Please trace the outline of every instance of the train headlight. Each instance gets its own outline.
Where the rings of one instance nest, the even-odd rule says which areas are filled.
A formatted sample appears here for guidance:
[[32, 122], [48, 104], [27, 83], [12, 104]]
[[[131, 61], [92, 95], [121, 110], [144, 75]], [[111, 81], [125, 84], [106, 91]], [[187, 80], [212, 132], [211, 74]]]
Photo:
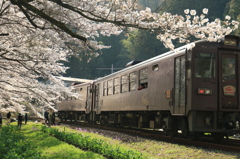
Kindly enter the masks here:
[[205, 92], [207, 94], [211, 94], [211, 90], [210, 89], [206, 89]]
[[212, 90], [207, 88], [198, 88], [198, 94], [209, 95], [213, 94], [212, 93]]

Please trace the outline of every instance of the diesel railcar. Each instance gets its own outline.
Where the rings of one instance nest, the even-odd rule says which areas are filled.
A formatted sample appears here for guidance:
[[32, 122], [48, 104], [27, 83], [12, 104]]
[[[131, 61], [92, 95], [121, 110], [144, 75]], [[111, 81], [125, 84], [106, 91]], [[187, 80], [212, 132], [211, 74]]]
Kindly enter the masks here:
[[142, 128], [146, 128], [163, 129], [166, 134], [173, 136], [181, 129], [182, 134], [190, 138], [203, 135], [205, 133], [211, 133], [216, 140], [222, 140], [225, 134], [227, 136], [239, 131], [240, 103], [239, 105], [240, 94], [239, 90], [240, 68], [240, 48], [239, 37], [229, 35], [215, 42], [210, 42], [202, 40], [180, 47], [174, 51], [170, 51], [145, 61], [139, 62], [124, 69], [106, 76], [97, 79], [90, 83], [76, 85], [75, 90], [81, 95], [81, 99], [69, 99], [58, 104], [58, 110], [62, 120], [85, 121], [104, 125], [121, 126], [126, 126]]

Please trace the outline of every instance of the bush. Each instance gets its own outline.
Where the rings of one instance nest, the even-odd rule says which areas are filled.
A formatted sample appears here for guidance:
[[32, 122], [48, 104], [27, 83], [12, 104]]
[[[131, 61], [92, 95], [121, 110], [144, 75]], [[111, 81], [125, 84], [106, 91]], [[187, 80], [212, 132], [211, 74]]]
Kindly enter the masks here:
[[64, 131], [60, 131], [57, 129], [51, 128], [45, 127], [47, 126], [42, 126], [41, 129], [44, 132], [54, 136], [60, 140], [64, 141], [68, 143], [79, 147], [82, 149], [84, 149], [92, 151], [103, 155], [109, 158], [124, 159], [138, 159], [142, 158], [142, 154], [140, 152], [131, 150], [126, 150], [122, 148], [114, 146], [109, 144], [103, 140], [90, 137], [91, 136], [86, 136], [79, 133], [68, 133]]
[[0, 128], [0, 158], [5, 159], [13, 159], [11, 158], [18, 159], [27, 158], [31, 159], [32, 158], [36, 159], [40, 158], [40, 153], [36, 153], [38, 152], [32, 150], [32, 147], [27, 140], [25, 140], [24, 136], [21, 134], [20, 133], [17, 127], [15, 126], [7, 125], [9, 126], [3, 126], [1, 130]]

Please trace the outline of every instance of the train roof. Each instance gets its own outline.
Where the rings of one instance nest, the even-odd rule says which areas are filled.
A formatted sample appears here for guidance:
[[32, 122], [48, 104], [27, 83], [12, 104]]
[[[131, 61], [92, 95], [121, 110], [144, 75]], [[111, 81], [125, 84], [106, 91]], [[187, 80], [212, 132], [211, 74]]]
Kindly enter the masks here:
[[159, 59], [160, 58], [166, 57], [174, 54], [178, 54], [183, 52], [184, 50], [193, 48], [194, 46], [195, 48], [195, 44], [201, 42], [206, 42], [206, 40], [198, 40], [198, 41], [187, 44], [181, 47], [177, 48], [172, 51], [169, 51], [165, 53], [159, 55], [144, 61], [142, 61], [134, 65], [130, 66], [118, 71], [103, 77], [100, 77], [93, 81], [96, 81], [110, 77], [122, 72], [136, 68], [144, 65], [150, 63], [148, 62], [153, 62]]
[[57, 77], [67, 83], [70, 83], [70, 85], [73, 85], [85, 83], [89, 83], [93, 81], [94, 80], [86, 79], [77, 78], [65, 77]]

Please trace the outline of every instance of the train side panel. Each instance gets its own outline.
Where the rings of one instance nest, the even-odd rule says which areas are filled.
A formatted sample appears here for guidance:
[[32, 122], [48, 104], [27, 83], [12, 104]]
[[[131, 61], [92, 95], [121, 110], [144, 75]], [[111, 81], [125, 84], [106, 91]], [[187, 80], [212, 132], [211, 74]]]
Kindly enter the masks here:
[[[95, 82], [96, 85], [100, 84], [100, 110], [103, 111], [152, 111], [169, 110], [173, 109], [172, 104], [172, 90], [174, 86], [174, 55], [173, 55], [157, 60], [153, 61], [141, 66], [142, 67], [137, 67], [122, 73], [114, 76], [109, 76]], [[104, 96], [104, 81], [107, 85], [107, 81], [114, 80], [112, 79], [118, 78], [120, 82], [121, 80], [121, 77], [127, 74], [128, 80], [127, 92], [121, 92], [121, 87], [117, 87], [119, 90], [117, 94], [114, 94], [114, 91], [107, 95], [108, 91]], [[146, 84], [147, 86], [144, 88], [139, 88], [141, 84], [140, 73], [143, 69], [147, 69]], [[134, 88], [131, 87], [130, 82], [131, 84], [130, 74], [134, 72], [136, 73], [136, 82]], [[180, 56], [184, 56], [183, 52]], [[121, 81], [120, 85], [121, 86]]]

